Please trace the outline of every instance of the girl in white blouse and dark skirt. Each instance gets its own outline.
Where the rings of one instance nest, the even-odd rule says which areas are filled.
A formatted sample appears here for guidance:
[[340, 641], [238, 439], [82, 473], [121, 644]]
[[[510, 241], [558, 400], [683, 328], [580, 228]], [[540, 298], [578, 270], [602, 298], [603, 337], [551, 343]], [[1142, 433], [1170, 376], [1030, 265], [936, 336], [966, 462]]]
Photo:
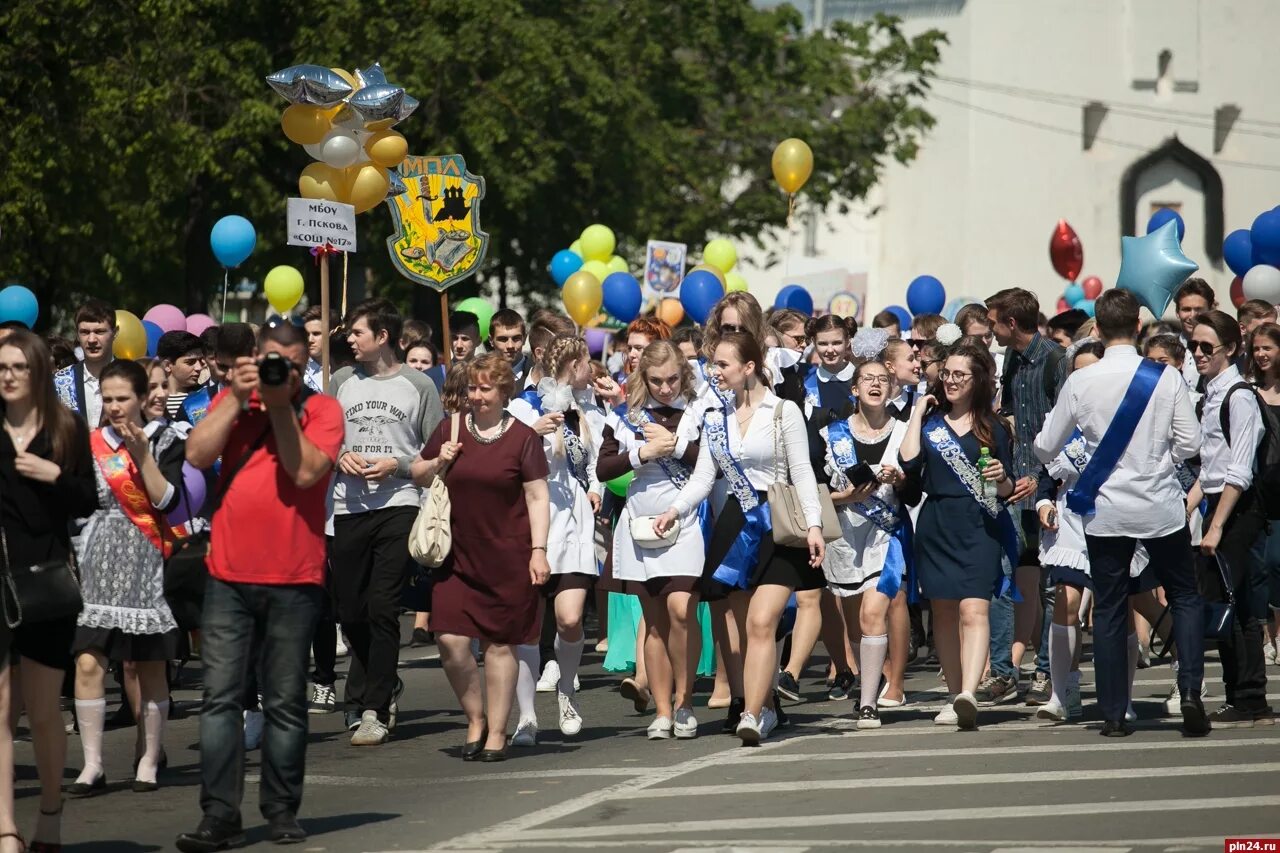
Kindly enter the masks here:
[[[745, 744], [753, 745], [769, 735], [778, 722], [771, 696], [777, 662], [775, 636], [782, 613], [793, 590], [817, 588], [825, 582], [820, 569], [825, 553], [817, 486], [810, 460], [805, 423], [799, 407], [772, 394], [759, 342], [752, 336], [734, 332], [720, 337], [710, 369], [722, 392], [733, 395], [724, 406], [709, 408], [703, 418], [702, 440], [694, 472], [669, 509], [654, 520], [655, 532], [663, 536], [677, 517], [685, 517], [710, 494], [717, 472], [725, 477], [731, 493], [718, 516], [703, 569], [707, 594], [728, 596], [734, 617], [746, 638], [743, 671], [745, 709], [735, 731]], [[789, 479], [797, 490], [808, 532], [807, 550], [774, 545], [766, 492], [771, 484]]]

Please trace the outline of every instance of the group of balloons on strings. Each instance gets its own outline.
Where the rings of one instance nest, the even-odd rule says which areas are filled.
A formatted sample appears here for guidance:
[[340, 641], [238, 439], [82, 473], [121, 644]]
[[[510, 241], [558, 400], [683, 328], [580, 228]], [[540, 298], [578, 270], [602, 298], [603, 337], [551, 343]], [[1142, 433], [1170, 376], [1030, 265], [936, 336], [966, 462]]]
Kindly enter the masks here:
[[1083, 247], [1078, 235], [1066, 219], [1060, 219], [1054, 228], [1050, 238], [1049, 255], [1054, 270], [1068, 282], [1057, 302], [1058, 313], [1072, 309], [1081, 310], [1090, 317], [1094, 316], [1096, 300], [1104, 287], [1101, 279], [1092, 275], [1080, 280], [1080, 274], [1083, 268]]
[[1235, 275], [1230, 288], [1232, 302], [1237, 307], [1248, 299], [1260, 299], [1272, 304], [1280, 303], [1280, 206], [1256, 216], [1250, 229], [1239, 229], [1228, 234], [1223, 243], [1223, 257], [1227, 265]]

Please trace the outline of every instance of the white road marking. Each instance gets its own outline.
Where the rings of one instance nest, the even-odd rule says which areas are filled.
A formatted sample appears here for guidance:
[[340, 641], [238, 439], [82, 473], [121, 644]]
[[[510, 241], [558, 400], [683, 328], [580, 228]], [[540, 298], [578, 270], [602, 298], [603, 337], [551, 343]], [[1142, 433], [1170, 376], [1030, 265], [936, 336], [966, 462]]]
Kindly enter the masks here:
[[[447, 785], [476, 782], [545, 780], [580, 777], [619, 777], [632, 778], [650, 772], [642, 768], [585, 767], [570, 769], [550, 769], [538, 771], [517, 771], [456, 777], [422, 778], [405, 779], [401, 778], [324, 775], [306, 775], [304, 785], [347, 787], [351, 786], [366, 787], [399, 787], [410, 783], [416, 787], [427, 785]], [[245, 783], [256, 784], [260, 783], [260, 774], [246, 775]]]
[[[1047, 842], [1037, 840], [1026, 841], [1005, 839], [993, 840], [905, 839], [789, 839], [788, 844], [816, 848], [947, 848], [984, 849], [1022, 845], [1027, 849], [1037, 849], [1059, 853], [1064, 849], [1076, 848], [1104, 850], [1108, 853], [1119, 853], [1137, 846], [1162, 846], [1190, 850], [1206, 848], [1221, 850], [1222, 836]], [[719, 849], [758, 846], [761, 839], [697, 839], [643, 838], [623, 839], [601, 838], [588, 841], [560, 840], [553, 841], [531, 840], [513, 840], [474, 851], [451, 849], [451, 853], [491, 853], [499, 849], [592, 849], [652, 847], [668, 851], [673, 844], [704, 852]], [[384, 853], [428, 853], [428, 851], [411, 851], [397, 850]]]

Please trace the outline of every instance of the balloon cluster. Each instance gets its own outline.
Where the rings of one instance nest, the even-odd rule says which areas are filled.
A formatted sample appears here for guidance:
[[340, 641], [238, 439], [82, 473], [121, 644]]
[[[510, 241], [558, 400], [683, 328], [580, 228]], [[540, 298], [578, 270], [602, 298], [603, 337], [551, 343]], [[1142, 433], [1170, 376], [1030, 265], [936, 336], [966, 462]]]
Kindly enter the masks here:
[[905, 332], [911, 328], [914, 314], [942, 314], [947, 303], [945, 287], [938, 278], [926, 274], [915, 277], [908, 285], [906, 293], [907, 306], [891, 305], [884, 308], [897, 318], [900, 329]]
[[[699, 325], [705, 324], [714, 306], [726, 293], [748, 289], [746, 281], [735, 269], [738, 259], [736, 248], [728, 239], [716, 238], [707, 243], [703, 251], [703, 263], [693, 268], [681, 281], [679, 303], [681, 318], [686, 315]], [[668, 313], [674, 313], [674, 307], [668, 307]]]
[[295, 65], [267, 76], [268, 84], [290, 103], [280, 121], [286, 137], [304, 148], [317, 162], [307, 165], [299, 179], [299, 193], [306, 198], [330, 200], [354, 205], [357, 214], [368, 211], [388, 197], [405, 191], [394, 169], [408, 156], [408, 141], [391, 127], [415, 111], [419, 103], [402, 88], [389, 83], [379, 63], [353, 73], [317, 65]]
[[1094, 302], [1102, 289], [1102, 281], [1096, 276], [1090, 276], [1081, 281], [1077, 281], [1083, 266], [1083, 248], [1078, 235], [1065, 219], [1060, 219], [1054, 228], [1049, 245], [1050, 258], [1055, 271], [1069, 282], [1058, 301], [1057, 308], [1059, 313], [1073, 308], [1082, 310], [1091, 318], [1094, 314]]
[[598, 315], [607, 298], [612, 306], [608, 311], [623, 323], [633, 321], [640, 311], [640, 289], [638, 281], [630, 274], [626, 260], [615, 254], [616, 236], [608, 226], [597, 223], [586, 227], [569, 248], [556, 252], [549, 265], [550, 276], [561, 289], [562, 300], [569, 316], [581, 326], [585, 326]]
[[1250, 229], [1239, 229], [1228, 234], [1223, 243], [1223, 258], [1236, 277], [1231, 284], [1231, 296], [1234, 305], [1238, 306], [1248, 299], [1260, 299], [1272, 304], [1280, 303], [1280, 206], [1256, 216]]
[[113, 344], [113, 355], [118, 358], [132, 360], [144, 357], [155, 357], [158, 343], [163, 335], [170, 332], [183, 331], [199, 336], [217, 323], [210, 315], [199, 313], [188, 316], [174, 305], [161, 303], [152, 307], [140, 319], [130, 311], [121, 309], [116, 311], [116, 333]]

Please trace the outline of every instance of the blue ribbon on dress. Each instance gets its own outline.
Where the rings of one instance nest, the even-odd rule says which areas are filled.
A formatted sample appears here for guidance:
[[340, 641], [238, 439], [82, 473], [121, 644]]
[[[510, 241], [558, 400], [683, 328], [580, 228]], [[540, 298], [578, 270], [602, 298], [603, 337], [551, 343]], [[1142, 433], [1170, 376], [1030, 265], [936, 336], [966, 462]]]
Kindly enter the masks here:
[[714, 571], [713, 578], [727, 585], [745, 589], [758, 559], [758, 549], [764, 535], [772, 531], [771, 516], [767, 502], [762, 504], [755, 489], [751, 484], [739, 460], [731, 454], [728, 444], [725, 409], [708, 409], [704, 415], [702, 436], [719, 469], [724, 475], [732, 493], [737, 499], [744, 515], [744, 525], [722, 562]]
[[1131, 440], [1163, 373], [1166, 365], [1144, 359], [1139, 365], [1112, 420], [1092, 456], [1073, 488], [1067, 492], [1066, 506], [1083, 517], [1095, 514], [1097, 495], [1115, 468]]
[[804, 404], [812, 410], [819, 408], [820, 404], [820, 388], [819, 383], [818, 370], [816, 365], [810, 365], [806, 374], [803, 380], [803, 384], [805, 391]]
[[[587, 453], [578, 435], [571, 430], [566, 421], [561, 424], [562, 438], [564, 443], [571, 473], [581, 486], [584, 492], [589, 492], [590, 488], [587, 467]], [[536, 387], [530, 386], [518, 396], [531, 405], [540, 416], [545, 415], [541, 395], [537, 392]], [[584, 418], [585, 414], [579, 413], [579, 419]]]
[[77, 396], [75, 392], [76, 373], [74, 365], [55, 372], [53, 379], [56, 394], [63, 405], [70, 410], [81, 414]]
[[976, 465], [970, 461], [939, 413], [934, 413], [925, 424], [923, 430], [925, 439], [939, 455], [946, 466], [956, 477], [987, 515], [998, 522], [1000, 542], [1004, 553], [1004, 559], [1008, 561], [1009, 572], [1003, 572], [995, 597], [1002, 597], [1007, 593], [1011, 593], [1013, 602], [1023, 601], [1011, 577], [1013, 568], [1017, 566], [1020, 548], [1017, 528], [1008, 510], [995, 495], [986, 495], [984, 482]]

